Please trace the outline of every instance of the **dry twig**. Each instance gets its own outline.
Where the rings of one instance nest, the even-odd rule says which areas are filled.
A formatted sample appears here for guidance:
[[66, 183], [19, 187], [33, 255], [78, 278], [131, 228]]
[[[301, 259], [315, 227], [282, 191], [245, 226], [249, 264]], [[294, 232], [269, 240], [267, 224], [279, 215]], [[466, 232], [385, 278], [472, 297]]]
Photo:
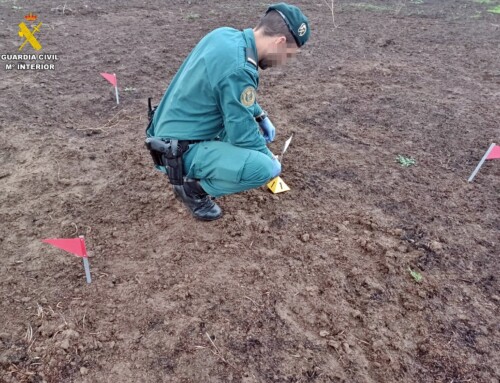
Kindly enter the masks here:
[[29, 323], [25, 337], [28, 343], [32, 343], [31, 342], [33, 338], [33, 330], [31, 325]]
[[73, 235], [72, 236], [76, 235], [78, 232], [78, 227], [74, 222], [70, 223], [75, 227], [75, 232], [71, 234]]
[[90, 132], [97, 131], [97, 130], [103, 132], [103, 133], [117, 126], [122, 122], [128, 117], [128, 120], [140, 119], [141, 117], [140, 115], [130, 116], [124, 115], [119, 118], [117, 118], [120, 114], [127, 111], [126, 109], [121, 109], [123, 110], [118, 111], [114, 116], [103, 125], [101, 127], [91, 128], [80, 128], [75, 130], [80, 131], [92, 131]]
[[37, 317], [40, 317], [42, 319], [44, 318], [44, 314], [45, 314], [42, 306], [38, 304], [38, 301], [37, 303]]
[[336, 28], [338, 27], [335, 23], [334, 5], [334, 0], [331, 1], [331, 5], [326, 1], [328, 0], [324, 0], [326, 4], [331, 11], [332, 15], [332, 19], [334, 28]]
[[227, 361], [222, 355], [219, 349], [215, 344], [208, 333], [207, 331], [206, 334], [206, 335], [210, 342], [213, 346], [215, 348], [216, 352], [212, 351], [214, 354], [215, 355], [219, 357], [222, 361], [236, 370], [238, 370], [235, 366]]
[[247, 296], [245, 296], [243, 297], [249, 300], [257, 306], [260, 307], [262, 307], [258, 304], [254, 301], [254, 300]]

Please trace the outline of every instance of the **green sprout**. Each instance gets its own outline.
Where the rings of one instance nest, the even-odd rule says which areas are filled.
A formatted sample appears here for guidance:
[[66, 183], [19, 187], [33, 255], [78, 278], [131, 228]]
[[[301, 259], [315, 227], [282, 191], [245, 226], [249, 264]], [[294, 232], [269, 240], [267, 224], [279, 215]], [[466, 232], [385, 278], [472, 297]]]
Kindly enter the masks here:
[[407, 167], [411, 166], [416, 164], [416, 162], [413, 158], [409, 157], [405, 157], [401, 155], [398, 155], [397, 158], [397, 162], [399, 162], [402, 166]]
[[410, 268], [408, 268], [408, 270], [410, 273], [410, 274], [416, 282], [421, 282], [423, 278], [421, 274], [418, 272], [414, 271]]
[[191, 13], [187, 15], [186, 18], [191, 21], [195, 20], [200, 18], [200, 14], [192, 13]]
[[497, 5], [497, 6], [487, 10], [487, 11], [491, 13], [500, 14], [500, 5]]

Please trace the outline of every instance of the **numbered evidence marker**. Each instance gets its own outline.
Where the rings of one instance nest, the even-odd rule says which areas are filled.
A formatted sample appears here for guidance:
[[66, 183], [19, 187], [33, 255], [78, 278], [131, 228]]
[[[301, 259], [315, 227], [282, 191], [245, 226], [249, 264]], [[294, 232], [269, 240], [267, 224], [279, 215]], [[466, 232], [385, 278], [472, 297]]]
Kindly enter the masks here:
[[290, 189], [286, 183], [278, 176], [270, 181], [267, 185], [267, 186], [271, 191], [274, 195], [275, 194], [283, 192], [291, 190]]

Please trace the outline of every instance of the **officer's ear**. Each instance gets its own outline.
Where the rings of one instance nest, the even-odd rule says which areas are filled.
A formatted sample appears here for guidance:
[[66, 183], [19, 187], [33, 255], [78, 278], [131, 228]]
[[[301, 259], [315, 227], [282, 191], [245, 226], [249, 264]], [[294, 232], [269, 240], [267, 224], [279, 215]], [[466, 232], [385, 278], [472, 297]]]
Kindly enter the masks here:
[[275, 39], [275, 44], [277, 45], [281, 45], [286, 43], [287, 41], [286, 42], [286, 37], [284, 36], [280, 36]]

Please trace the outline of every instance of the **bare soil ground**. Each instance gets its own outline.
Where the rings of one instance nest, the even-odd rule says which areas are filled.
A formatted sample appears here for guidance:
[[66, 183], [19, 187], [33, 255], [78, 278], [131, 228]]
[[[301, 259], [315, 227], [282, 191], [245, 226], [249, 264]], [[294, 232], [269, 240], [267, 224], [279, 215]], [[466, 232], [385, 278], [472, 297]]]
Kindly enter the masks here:
[[[55, 71], [8, 71], [0, 60], [0, 382], [302, 382], [500, 382], [499, 267], [500, 239], [500, 163], [488, 160], [471, 185], [466, 180], [491, 142], [500, 142], [500, 15], [488, 12], [498, 1], [441, 0], [335, 1], [335, 27], [326, 1], [295, 1], [311, 19], [312, 34], [298, 61], [289, 67], [261, 72], [259, 102], [268, 110], [279, 132], [271, 150], [278, 152], [291, 133], [296, 134], [284, 161], [283, 178], [293, 190], [275, 196], [263, 188], [219, 199], [225, 218], [213, 223], [196, 222], [174, 198], [165, 178], [155, 170], [143, 145], [147, 96], [159, 99], [184, 58], [203, 35], [218, 26], [254, 27], [267, 4], [242, 0], [214, 1], [22, 1], [0, 0], [0, 54], [18, 53], [18, 25], [26, 13], [35, 12], [44, 26], [37, 35], [45, 53], [59, 54]], [[94, 281], [86, 285], [81, 260], [40, 242], [44, 238], [86, 236]], [[98, 72], [117, 73], [122, 101], [117, 107], [111, 87]], [[416, 165], [404, 168], [395, 160], [399, 154], [416, 159]], [[420, 284], [411, 277], [409, 268], [423, 275]]]

